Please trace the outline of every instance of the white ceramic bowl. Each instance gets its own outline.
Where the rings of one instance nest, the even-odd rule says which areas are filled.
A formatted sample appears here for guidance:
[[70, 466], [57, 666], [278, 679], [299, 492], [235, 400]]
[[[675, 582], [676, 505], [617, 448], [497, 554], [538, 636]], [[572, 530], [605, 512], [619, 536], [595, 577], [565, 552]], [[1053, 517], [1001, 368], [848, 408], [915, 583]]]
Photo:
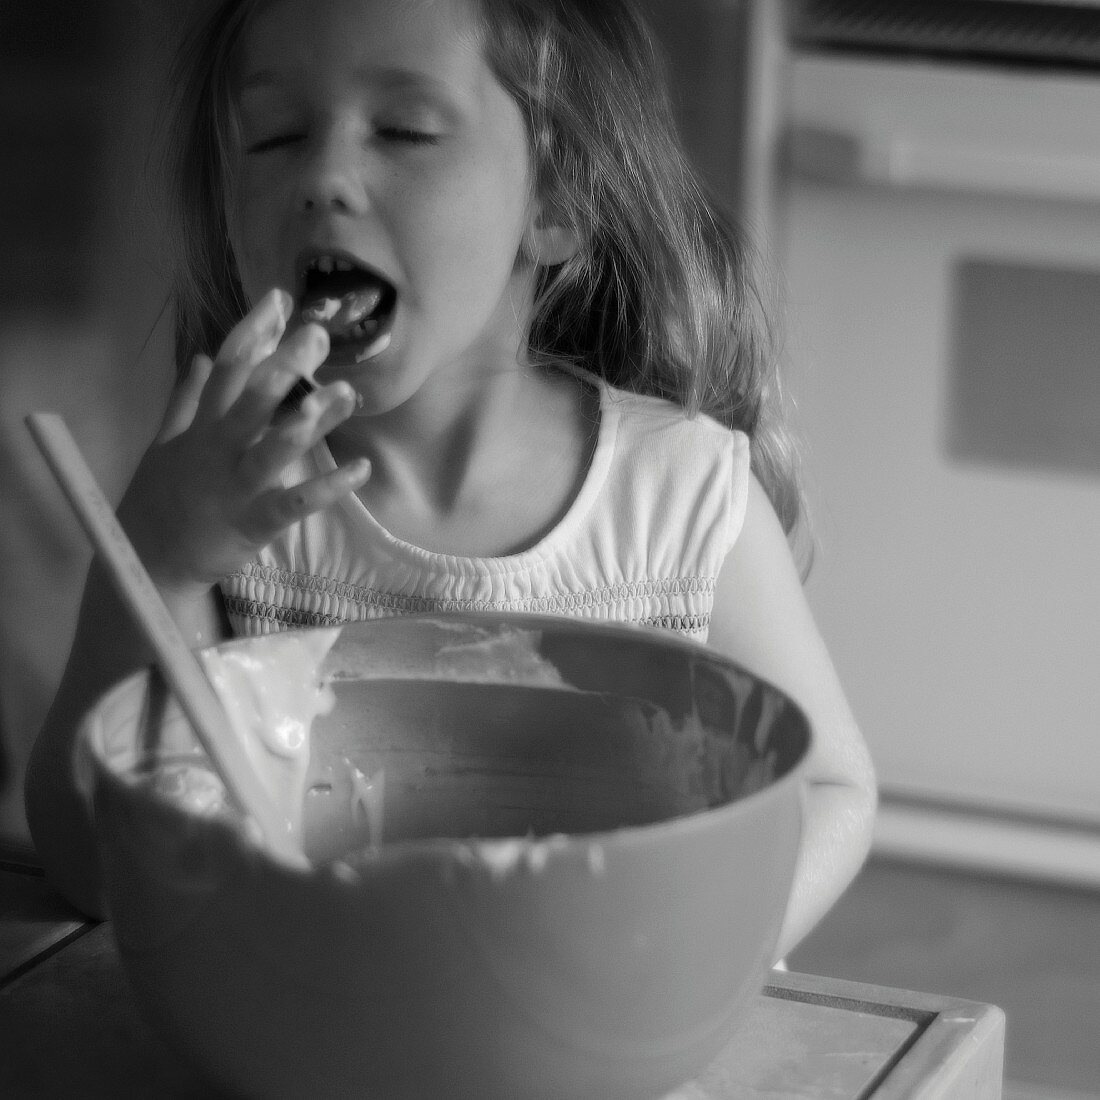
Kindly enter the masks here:
[[[325, 664], [335, 690], [335, 710], [316, 723], [304, 814], [309, 869], [287, 867], [258, 849], [233, 811], [201, 814], [152, 791], [139, 776], [158, 760], [202, 761], [188, 726], [154, 674], [140, 673], [117, 686], [88, 714], [80, 738], [93, 774], [97, 828], [110, 912], [124, 967], [141, 1003], [160, 1032], [218, 1085], [236, 1094], [268, 1097], [629, 1098], [656, 1097], [697, 1074], [727, 1043], [747, 1002], [765, 982], [791, 885], [800, 830], [800, 781], [811, 738], [805, 717], [781, 692], [701, 646], [663, 633], [556, 618], [451, 616], [386, 620], [345, 626]], [[368, 845], [363, 816], [354, 812], [356, 783], [384, 772], [384, 843]], [[262, 656], [272, 638], [228, 642]]]

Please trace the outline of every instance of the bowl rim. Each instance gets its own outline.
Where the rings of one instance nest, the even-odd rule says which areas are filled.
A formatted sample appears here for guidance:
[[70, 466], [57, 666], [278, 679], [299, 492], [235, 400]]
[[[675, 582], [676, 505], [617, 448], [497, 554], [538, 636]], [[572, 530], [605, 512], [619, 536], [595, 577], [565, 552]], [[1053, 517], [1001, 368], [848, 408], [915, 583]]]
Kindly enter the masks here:
[[[667, 838], [670, 834], [691, 833], [711, 827], [717, 819], [752, 815], [761, 801], [784, 798], [788, 787], [801, 784], [817, 738], [805, 710], [788, 692], [721, 652], [697, 641], [631, 623], [596, 621], [532, 613], [464, 612], [429, 612], [342, 623], [226, 639], [202, 650], [222, 651], [228, 648], [246, 648], [267, 638], [305, 631], [318, 632], [365, 626], [385, 628], [386, 624], [431, 620], [501, 623], [565, 633], [575, 629], [611, 637], [622, 636], [657, 649], [672, 647], [691, 654], [703, 653], [708, 660], [758, 682], [778, 695], [795, 714], [805, 734], [800, 754], [783, 774], [767, 784], [727, 802], [648, 823], [587, 832], [475, 838], [430, 837], [384, 842], [377, 848], [354, 854], [354, 866], [376, 868], [414, 856], [445, 858], [464, 864], [489, 862], [476, 859], [476, 850], [484, 846], [521, 844], [526, 851], [543, 848], [549, 861], [568, 853], [586, 855], [593, 847], [627, 849]], [[95, 736], [102, 725], [102, 711], [111, 699], [134, 691], [156, 673], [155, 666], [146, 666], [125, 676], [103, 692], [81, 718], [77, 736], [77, 751], [91, 765], [84, 792], [91, 804], [97, 784], [107, 782], [184, 822], [228, 829], [241, 844], [253, 849], [260, 846], [235, 808], [206, 816], [144, 786], [132, 768], [114, 767]], [[296, 866], [273, 859], [284, 871], [305, 875], [328, 871], [342, 859]]]

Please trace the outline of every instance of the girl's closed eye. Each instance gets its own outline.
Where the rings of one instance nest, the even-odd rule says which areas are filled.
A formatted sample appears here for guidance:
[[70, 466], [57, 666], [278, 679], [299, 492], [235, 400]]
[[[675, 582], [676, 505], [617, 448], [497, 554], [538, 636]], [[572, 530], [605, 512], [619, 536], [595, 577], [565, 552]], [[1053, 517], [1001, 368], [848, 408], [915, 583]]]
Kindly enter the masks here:
[[425, 102], [419, 95], [410, 99], [400, 96], [398, 101], [382, 106], [372, 117], [373, 136], [383, 142], [416, 146], [426, 146], [438, 144], [451, 124], [447, 112], [436, 105], [434, 101]]
[[433, 131], [404, 126], [392, 125], [379, 126], [375, 133], [384, 140], [413, 145], [431, 145], [438, 144], [441, 135]]
[[[439, 144], [441, 135], [437, 130], [408, 125], [388, 124], [378, 126], [375, 131], [376, 136], [384, 141], [415, 146]], [[245, 145], [245, 153], [250, 154], [260, 154], [291, 145], [306, 139], [307, 135], [304, 131], [289, 130], [253, 140]]]
[[310, 128], [306, 113], [284, 96], [264, 84], [260, 87], [245, 89], [239, 107], [239, 118], [242, 147], [246, 155], [264, 153], [287, 146], [306, 139]]
[[286, 132], [256, 140], [246, 145], [245, 150], [246, 154], [260, 154], [293, 144], [304, 139], [306, 135], [302, 132]]

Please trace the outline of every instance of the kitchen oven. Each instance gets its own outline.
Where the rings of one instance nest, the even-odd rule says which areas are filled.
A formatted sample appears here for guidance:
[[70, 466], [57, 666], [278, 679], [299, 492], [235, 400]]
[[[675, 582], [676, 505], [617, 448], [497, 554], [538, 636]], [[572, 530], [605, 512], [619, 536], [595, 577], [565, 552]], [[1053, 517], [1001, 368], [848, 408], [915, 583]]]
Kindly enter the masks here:
[[763, 41], [780, 63], [757, 66], [756, 99], [770, 110], [770, 241], [785, 282], [788, 375], [805, 448], [818, 555], [807, 590], [878, 764], [884, 797], [878, 844], [892, 850], [1100, 882], [1100, 3], [1046, 4], [999, 0], [807, 0], [756, 6], [757, 24], [778, 27], [781, 40]]

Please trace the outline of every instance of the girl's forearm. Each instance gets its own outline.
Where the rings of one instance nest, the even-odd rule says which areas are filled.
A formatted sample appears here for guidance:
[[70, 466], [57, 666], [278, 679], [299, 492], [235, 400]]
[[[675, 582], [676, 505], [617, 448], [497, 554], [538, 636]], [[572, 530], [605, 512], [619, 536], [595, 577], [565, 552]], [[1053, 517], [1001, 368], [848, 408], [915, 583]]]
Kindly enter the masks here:
[[869, 850], [876, 803], [874, 785], [850, 785], [811, 781], [804, 787], [802, 837], [792, 890], [776, 950], [776, 959], [782, 959], [814, 928], [838, 899], [858, 872]]
[[[82, 716], [112, 684], [152, 661], [152, 654], [98, 563], [92, 563], [69, 660], [50, 711], [32, 749], [25, 784], [26, 815], [36, 849], [54, 886], [79, 908], [96, 917], [103, 916], [98, 865], [89, 803], [73, 764], [77, 733]], [[215, 643], [224, 635], [216, 591], [199, 589], [161, 593], [189, 643], [195, 646]]]

